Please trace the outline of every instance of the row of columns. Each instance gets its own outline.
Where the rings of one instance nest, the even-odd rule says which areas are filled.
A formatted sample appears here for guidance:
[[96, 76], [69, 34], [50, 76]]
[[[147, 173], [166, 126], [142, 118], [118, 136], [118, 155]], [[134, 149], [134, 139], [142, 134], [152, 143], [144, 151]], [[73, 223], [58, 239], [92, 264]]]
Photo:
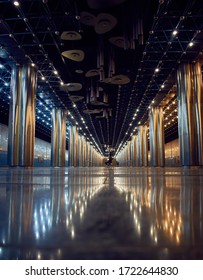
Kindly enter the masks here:
[[[180, 162], [182, 166], [203, 165], [203, 88], [201, 68], [200, 62], [195, 64], [181, 64], [177, 70], [177, 87], [178, 109], [178, 124], [180, 151]], [[165, 153], [164, 128], [163, 107], [159, 106], [157, 107], [152, 107], [149, 112], [149, 142], [147, 134], [148, 128], [146, 124], [138, 127], [137, 135], [133, 135], [131, 140], [127, 144], [124, 149], [120, 152], [117, 158], [121, 165], [128, 166], [165, 166]], [[149, 152], [148, 149], [148, 141], [149, 143]]]
[[[33, 166], [34, 160], [35, 130], [35, 114], [37, 79], [37, 72], [36, 68], [29, 65], [19, 66], [13, 67], [11, 77], [11, 96], [9, 114], [8, 150], [8, 166], [26, 166], [28, 167]], [[78, 128], [75, 126], [70, 126], [69, 133], [69, 166], [100, 166], [102, 163], [102, 156], [98, 153], [84, 136], [79, 135]], [[67, 111], [55, 108], [52, 111], [52, 121], [51, 144], [51, 166], [56, 167], [60, 167], [65, 166], [66, 144], [66, 127]]]
[[[35, 119], [35, 105], [37, 81], [37, 70], [33, 67], [29, 65], [15, 66], [12, 71], [11, 80], [11, 97], [9, 117], [8, 150], [8, 164], [11, 166], [32, 166], [34, 159]], [[194, 64], [181, 64], [177, 70], [178, 119], [180, 150], [180, 160], [182, 165], [203, 165], [203, 91], [201, 69], [200, 63]], [[101, 157], [84, 137], [79, 135], [76, 125], [70, 128], [69, 143], [69, 166], [91, 166], [95, 165], [100, 166], [102, 161]], [[163, 107], [154, 107], [150, 109], [149, 118], [150, 154], [150, 166], [164, 166], [164, 138], [163, 111]], [[66, 113], [60, 109], [53, 109], [52, 114], [52, 123], [51, 166], [65, 166], [66, 131]], [[142, 166], [148, 166], [148, 145], [147, 126], [139, 126], [137, 135], [135, 135], [119, 156], [118, 160], [127, 164], [125, 165]]]
[[91, 144], [85, 137], [80, 135], [79, 131], [77, 126], [71, 126], [69, 132], [69, 166], [75, 167], [84, 166], [82, 167], [101, 166], [102, 164], [102, 156], [95, 150]]

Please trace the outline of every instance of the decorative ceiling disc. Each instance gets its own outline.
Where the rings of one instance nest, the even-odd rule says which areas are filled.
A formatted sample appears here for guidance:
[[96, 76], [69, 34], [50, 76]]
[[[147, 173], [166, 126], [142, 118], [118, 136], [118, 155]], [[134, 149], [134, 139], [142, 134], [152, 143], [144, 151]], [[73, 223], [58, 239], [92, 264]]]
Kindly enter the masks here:
[[107, 8], [113, 6], [118, 5], [126, 1], [127, 0], [87, 0], [88, 6], [93, 9], [98, 9]]
[[81, 69], [77, 69], [76, 68], [75, 73], [79, 74], [83, 74], [85, 72]]
[[129, 41], [125, 40], [125, 38], [123, 37], [113, 37], [109, 39], [109, 42], [116, 46], [120, 48], [125, 48], [125, 47], [129, 48], [130, 46], [130, 45]]
[[78, 91], [82, 89], [82, 84], [78, 83], [67, 83], [69, 84], [65, 84], [61, 86], [60, 85], [60, 89], [63, 91], [70, 92]]
[[130, 80], [127, 76], [123, 75], [117, 75], [111, 78], [111, 84], [120, 85], [128, 84], [130, 81]]
[[97, 16], [96, 21], [95, 28], [95, 32], [98, 34], [103, 34], [108, 32], [114, 28], [117, 23], [117, 19], [113, 16], [109, 14], [103, 13], [101, 13]]
[[81, 40], [82, 38], [82, 37], [78, 32], [74, 31], [64, 31], [61, 35], [61, 39], [64, 40], [68, 40], [72, 41], [77, 40]]
[[77, 102], [82, 100], [85, 98], [82, 96], [73, 95], [69, 96], [69, 99], [73, 102]]
[[81, 23], [82, 23], [89, 26], [94, 26], [96, 21], [96, 17], [90, 13], [84, 11], [80, 13], [80, 19]]
[[62, 52], [62, 55], [67, 58], [77, 62], [80, 62], [84, 60], [84, 52], [81, 50], [70, 50]]
[[92, 69], [88, 71], [85, 75], [87, 77], [91, 77], [98, 76], [100, 74], [99, 70], [95, 69]]
[[94, 109], [92, 110], [89, 109], [82, 111], [86, 114], [97, 114], [102, 112], [102, 109]]

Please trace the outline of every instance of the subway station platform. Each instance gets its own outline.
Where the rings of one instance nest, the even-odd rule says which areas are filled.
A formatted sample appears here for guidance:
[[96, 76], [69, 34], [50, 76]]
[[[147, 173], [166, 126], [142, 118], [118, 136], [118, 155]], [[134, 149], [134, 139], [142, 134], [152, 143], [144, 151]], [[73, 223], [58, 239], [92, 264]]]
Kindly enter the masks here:
[[104, 167], [98, 168], [5, 168], [0, 168], [0, 259], [107, 259], [203, 259], [203, 168], [126, 168], [122, 167], [108, 168]]

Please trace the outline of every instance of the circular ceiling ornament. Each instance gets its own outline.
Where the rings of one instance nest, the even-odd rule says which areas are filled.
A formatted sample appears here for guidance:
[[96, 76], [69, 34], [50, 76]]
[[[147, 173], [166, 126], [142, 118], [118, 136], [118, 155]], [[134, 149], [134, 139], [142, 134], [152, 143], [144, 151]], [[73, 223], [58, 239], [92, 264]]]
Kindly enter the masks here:
[[77, 33], [79, 32], [73, 31], [64, 31], [61, 35], [61, 39], [64, 40], [68, 40], [72, 41], [77, 40], [81, 40], [82, 38], [81, 34]]
[[98, 34], [103, 34], [108, 32], [113, 29], [116, 25], [117, 23], [117, 19], [113, 16], [109, 14], [104, 13], [101, 13], [97, 16], [96, 20], [95, 27], [95, 32]]
[[84, 52], [81, 50], [70, 50], [62, 52], [62, 55], [67, 58], [77, 62], [80, 62], [84, 60]]
[[130, 44], [128, 40], [124, 40], [126, 39], [123, 37], [113, 37], [109, 39], [109, 42], [116, 46], [120, 48], [129, 48], [130, 46]]
[[82, 100], [85, 98], [82, 96], [74, 95], [70, 95], [72, 96], [69, 96], [69, 99], [73, 102], [77, 102]]
[[71, 92], [78, 91], [82, 89], [82, 84], [78, 83], [67, 83], [69, 84], [65, 84], [60, 86], [60, 90], [67, 92]]
[[111, 78], [111, 84], [120, 85], [128, 84], [130, 81], [129, 77], [128, 77], [125, 75], [117, 75]]
[[93, 9], [99, 9], [106, 8], [118, 5], [126, 1], [127, 0], [87, 0], [88, 6]]
[[94, 77], [100, 75], [100, 74], [99, 70], [95, 69], [92, 69], [88, 71], [85, 75], [87, 77]]
[[94, 26], [96, 21], [96, 17], [92, 14], [85, 11], [84, 11], [80, 13], [80, 19], [81, 23], [82, 23], [89, 26]]
[[85, 72], [81, 69], [77, 69], [76, 68], [75, 73], [79, 74], [83, 74]]

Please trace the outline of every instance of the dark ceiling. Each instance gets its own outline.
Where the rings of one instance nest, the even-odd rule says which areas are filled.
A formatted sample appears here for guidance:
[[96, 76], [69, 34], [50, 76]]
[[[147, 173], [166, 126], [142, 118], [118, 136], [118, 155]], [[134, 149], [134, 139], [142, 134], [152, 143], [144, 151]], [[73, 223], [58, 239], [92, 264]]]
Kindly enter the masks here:
[[[38, 86], [36, 104], [36, 136], [49, 141], [51, 137], [51, 111], [53, 107], [59, 107], [69, 111], [67, 126], [74, 123], [80, 127], [80, 131], [105, 155], [106, 146], [116, 150], [128, 140], [139, 124], [144, 124], [148, 118], [148, 109], [151, 104], [157, 105], [161, 103], [166, 107], [166, 112], [171, 119], [171, 125], [165, 124], [166, 142], [177, 137], [177, 121], [173, 121], [177, 105], [175, 90], [175, 76], [177, 65], [182, 62], [192, 62], [202, 57], [203, 47], [203, 9], [202, 0], [191, 1], [167, 0], [154, 1], [146, 0], [139, 1], [133, 0], [46, 0], [19, 1], [20, 5], [15, 7], [14, 1], [0, 1], [0, 122], [7, 123], [8, 118], [10, 91], [9, 87], [11, 69], [14, 64], [34, 63], [38, 70]], [[61, 54], [65, 51], [71, 51], [68, 58]]]

